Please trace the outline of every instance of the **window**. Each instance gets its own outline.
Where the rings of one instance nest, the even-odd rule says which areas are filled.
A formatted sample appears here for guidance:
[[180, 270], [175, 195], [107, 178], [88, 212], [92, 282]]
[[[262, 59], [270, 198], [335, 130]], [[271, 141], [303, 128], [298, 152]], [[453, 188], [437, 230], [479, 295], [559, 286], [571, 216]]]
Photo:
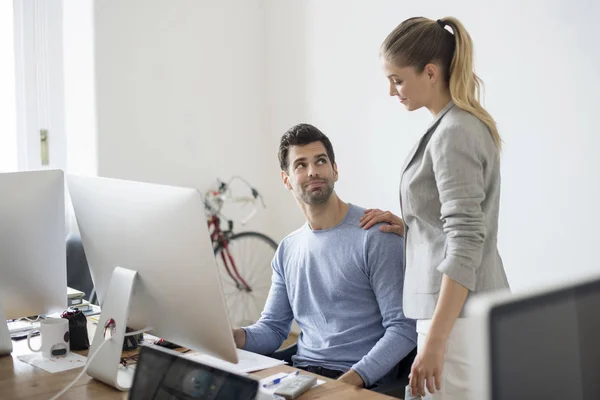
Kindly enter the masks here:
[[17, 147], [17, 139], [16, 88], [15, 61], [14, 32], [14, 16], [12, 3], [7, 1], [0, 1], [0, 103], [0, 172], [13, 171], [18, 170]]
[[62, 2], [58, 0], [16, 0], [12, 2], [2, 1], [0, 7], [1, 50], [3, 62], [0, 79], [2, 89], [0, 106], [2, 110], [0, 124], [0, 170], [20, 170], [50, 168], [66, 168], [66, 141], [64, 129], [64, 98], [62, 42]]

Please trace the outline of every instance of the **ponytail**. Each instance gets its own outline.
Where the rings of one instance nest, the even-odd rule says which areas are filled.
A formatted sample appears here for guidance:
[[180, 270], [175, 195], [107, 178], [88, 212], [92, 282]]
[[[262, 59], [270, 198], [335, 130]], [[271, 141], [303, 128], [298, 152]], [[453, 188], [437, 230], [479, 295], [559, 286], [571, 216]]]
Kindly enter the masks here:
[[460, 21], [453, 17], [447, 17], [440, 20], [443, 24], [451, 27], [455, 40], [455, 50], [450, 64], [449, 85], [450, 92], [453, 102], [460, 108], [472, 114], [482, 121], [488, 128], [497, 147], [501, 148], [502, 141], [495, 122], [491, 116], [483, 107], [480, 103], [480, 97], [482, 82], [478, 76], [474, 73], [473, 62], [474, 61], [472, 39]]

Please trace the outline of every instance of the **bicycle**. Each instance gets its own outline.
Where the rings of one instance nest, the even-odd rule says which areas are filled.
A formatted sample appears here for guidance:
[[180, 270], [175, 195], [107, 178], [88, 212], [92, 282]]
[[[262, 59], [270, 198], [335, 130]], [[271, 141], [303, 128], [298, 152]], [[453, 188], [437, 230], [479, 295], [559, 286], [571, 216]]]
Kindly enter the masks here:
[[[232, 177], [228, 183], [217, 180], [217, 189], [207, 191], [204, 196], [205, 209], [215, 256], [217, 261], [224, 296], [231, 325], [235, 327], [250, 325], [259, 319], [269, 292], [272, 272], [271, 262], [278, 245], [276, 241], [261, 233], [253, 231], [234, 233], [233, 220], [226, 218], [221, 211], [225, 203], [251, 204], [253, 208], [249, 215], [240, 221], [243, 226], [257, 214], [257, 205], [259, 201], [266, 208], [262, 197], [259, 192], [241, 177]], [[233, 196], [229, 186], [235, 179], [244, 182], [251, 190], [251, 196]], [[221, 229], [221, 223], [225, 219], [228, 225], [226, 230]]]

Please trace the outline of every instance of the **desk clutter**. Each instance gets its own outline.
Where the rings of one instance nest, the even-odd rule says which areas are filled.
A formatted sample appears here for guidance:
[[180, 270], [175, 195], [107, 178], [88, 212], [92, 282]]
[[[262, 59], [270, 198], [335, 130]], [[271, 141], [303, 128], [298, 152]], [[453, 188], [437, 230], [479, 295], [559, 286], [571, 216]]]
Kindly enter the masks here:
[[[257, 391], [256, 399], [267, 400], [288, 398], [292, 399], [294, 395], [326, 382], [321, 380], [300, 387], [288, 387], [287, 392], [285, 384], [293, 382], [292, 376], [285, 373], [276, 374], [259, 382], [255, 379], [248, 376], [249, 373], [275, 367], [286, 363], [283, 361], [237, 349], [239, 364], [233, 364], [205, 354], [194, 353], [188, 354], [189, 350], [147, 333], [129, 337], [136, 340], [134, 345], [125, 341], [123, 345], [123, 354], [119, 363], [124, 367], [132, 366], [135, 375], [143, 375], [137, 380], [144, 381], [149, 378], [143, 367], [140, 371], [140, 355], [138, 347], [173, 348], [178, 351], [169, 350], [182, 359], [189, 361], [191, 366], [200, 366], [222, 376], [228, 376], [227, 383], [234, 381], [243, 385], [243, 381], [238, 382], [233, 376], [245, 377], [249, 382], [253, 382]], [[71, 350], [61, 357], [48, 357], [33, 351], [16, 356], [18, 360], [52, 374], [77, 369], [83, 370], [89, 358], [75, 352], [89, 350], [89, 338], [97, 328], [98, 316], [92, 316], [88, 318], [80, 310], [71, 308], [60, 315], [52, 315], [68, 321]], [[43, 340], [43, 332], [40, 338], [31, 335], [45, 321], [44, 316], [31, 321], [25, 320], [13, 321], [11, 328], [23, 334], [31, 336], [31, 347], [40, 348]], [[283, 394], [290, 392], [287, 398], [274, 393], [279, 389], [284, 390]], [[203, 384], [199, 381], [194, 384], [194, 390], [200, 390]], [[132, 398], [136, 399], [139, 389], [134, 388]], [[262, 383], [267, 384], [268, 387], [263, 387]]]
[[80, 310], [84, 315], [88, 316], [100, 314], [100, 307], [91, 303], [85, 299], [85, 293], [76, 289], [71, 288], [67, 286], [67, 304], [70, 309]]
[[30, 332], [34, 332], [31, 336], [39, 336], [40, 322], [47, 318], [63, 318], [69, 320], [69, 338], [70, 350], [87, 350], [90, 346], [87, 331], [87, 321], [86, 316], [98, 315], [101, 311], [99, 306], [93, 305], [84, 299], [85, 293], [69, 287], [67, 289], [67, 300], [68, 308], [62, 313], [58, 313], [14, 320], [7, 321], [7, 324], [11, 339], [16, 341], [27, 339]]
[[[270, 395], [276, 395], [285, 398], [289, 398], [293, 399], [299, 396], [306, 391], [313, 388], [321, 385], [326, 382], [323, 380], [317, 379], [312, 376], [304, 375], [300, 375], [298, 371], [291, 373], [278, 373], [262, 379], [259, 382], [259, 388], [260, 392]], [[304, 377], [312, 378], [311, 380]]]
[[[75, 331], [76, 336], [85, 335], [85, 342], [87, 342], [87, 333], [85, 316], [79, 311], [71, 311], [72, 319], [62, 318], [40, 318], [36, 323], [37, 327], [30, 329], [27, 333], [27, 346], [30, 353], [21, 355], [17, 357], [19, 360], [50, 373], [60, 372], [85, 366], [87, 358], [72, 352], [70, 347], [72, 335], [71, 332], [71, 321], [75, 322]], [[80, 330], [76, 320], [83, 319], [84, 327], [83, 331]], [[79, 336], [77, 339], [79, 345], [87, 349]], [[39, 333], [39, 335], [34, 335], [34, 333]]]
[[[28, 318], [23, 318], [7, 321], [8, 330], [13, 340], [18, 340], [25, 339], [29, 331], [39, 328], [39, 321], [46, 317], [64, 317], [64, 315], [69, 315], [68, 319], [71, 319], [77, 310], [84, 318], [90, 316], [99, 315], [101, 311], [100, 307], [92, 304], [85, 300], [85, 293], [67, 286], [67, 301], [68, 309], [61, 314], [53, 314], [36, 316]], [[81, 350], [89, 348], [89, 343], [87, 347], [80, 347], [76, 345], [76, 348], [71, 348], [75, 350]]]

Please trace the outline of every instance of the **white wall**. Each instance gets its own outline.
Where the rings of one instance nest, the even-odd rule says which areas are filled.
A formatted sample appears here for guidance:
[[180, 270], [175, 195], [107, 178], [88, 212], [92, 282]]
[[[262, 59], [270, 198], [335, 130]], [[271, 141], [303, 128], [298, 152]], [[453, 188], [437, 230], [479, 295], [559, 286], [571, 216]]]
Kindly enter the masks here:
[[[272, 15], [270, 26], [281, 26], [269, 47], [272, 70], [285, 69], [295, 45], [301, 50], [303, 61], [292, 66], [288, 80], [293, 90], [270, 92], [270, 102], [277, 104], [287, 97], [295, 96], [294, 103], [285, 108], [287, 126], [299, 118], [313, 123], [329, 135], [333, 142], [340, 171], [340, 181], [336, 189], [343, 199], [367, 207], [378, 207], [399, 212], [398, 187], [401, 166], [407, 154], [429, 123], [431, 116], [423, 110], [408, 114], [395, 99], [388, 98], [387, 83], [380, 69], [378, 49], [385, 36], [405, 18], [420, 15], [437, 18], [452, 14], [463, 21], [475, 41], [477, 70], [486, 83], [485, 104], [497, 121], [505, 143], [503, 154], [503, 188], [500, 222], [500, 249], [512, 287], [517, 290], [534, 285], [600, 270], [595, 253], [596, 232], [600, 219], [596, 206], [600, 199], [599, 159], [597, 155], [600, 141], [596, 126], [597, 94], [600, 90], [600, 48], [597, 44], [597, 22], [600, 18], [600, 4], [591, 0], [579, 0], [575, 2], [531, 0], [519, 3], [519, 9], [505, 3], [482, 3], [472, 0], [449, 3], [439, 0], [426, 3], [389, 1], [309, 0], [303, 4], [304, 37], [298, 38], [295, 29], [285, 29], [285, 24]], [[280, 233], [297, 227], [297, 218], [281, 219]], [[270, 127], [273, 140], [281, 135], [283, 126], [278, 122]], [[289, 195], [281, 190], [276, 192], [286, 203]], [[280, 19], [284, 21], [291, 16], [281, 10]], [[293, 83], [298, 80], [305, 84], [304, 91]]]
[[[95, 85], [94, 30], [93, 18], [94, 4], [93, 0], [70, 0], [62, 2], [63, 20], [62, 28], [64, 80], [65, 131], [66, 143], [66, 172], [71, 174], [96, 175], [98, 170], [97, 159], [96, 103]], [[79, 233], [68, 189], [65, 189], [67, 236]]]
[[267, 59], [266, 65], [267, 71], [266, 89], [267, 129], [268, 151], [265, 155], [267, 162], [266, 175], [270, 197], [269, 206], [270, 221], [269, 234], [279, 241], [290, 232], [304, 223], [304, 217], [291, 194], [283, 185], [280, 175], [280, 169], [277, 155], [280, 138], [285, 131], [295, 124], [309, 120], [309, 98], [307, 90], [308, 80], [307, 70], [309, 66], [306, 57], [308, 51], [306, 47], [306, 7], [304, 2], [292, 0], [268, 0], [267, 5], [266, 27]]
[[[159, 0], [103, 0], [95, 3], [95, 42], [98, 138], [98, 175], [208, 189], [217, 178], [226, 179], [234, 175], [242, 175], [260, 191], [265, 192], [265, 150], [272, 146], [265, 134], [265, 13], [262, 1], [240, 1], [230, 0], [215, 2], [188, 0], [165, 1]], [[268, 224], [268, 214], [261, 211], [248, 227], [263, 230]]]
[[71, 173], [93, 175], [97, 174], [97, 142], [96, 123], [94, 45], [93, 0], [71, 0], [63, 2], [63, 35], [65, 114], [65, 124], [67, 153], [67, 171]]

